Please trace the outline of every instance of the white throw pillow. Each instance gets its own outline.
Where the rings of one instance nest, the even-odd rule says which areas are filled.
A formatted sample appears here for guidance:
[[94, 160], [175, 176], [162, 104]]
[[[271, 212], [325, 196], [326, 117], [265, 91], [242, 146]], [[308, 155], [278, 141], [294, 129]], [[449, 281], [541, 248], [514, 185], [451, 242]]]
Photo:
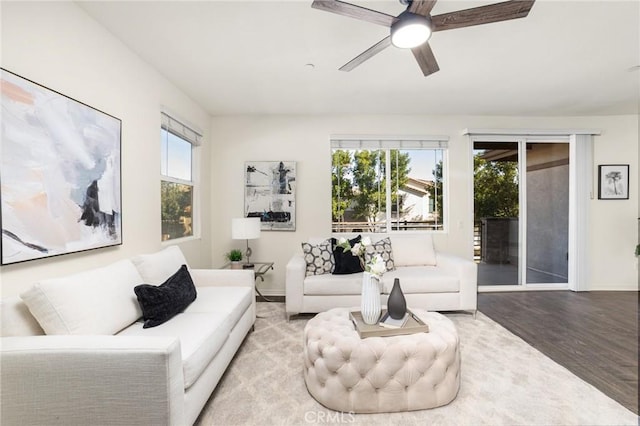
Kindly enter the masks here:
[[431, 235], [426, 233], [415, 233], [413, 234], [394, 234], [390, 235], [392, 246], [394, 262], [396, 267], [401, 266], [436, 266], [436, 256]]
[[182, 265], [188, 265], [186, 260], [182, 252], [178, 246], [170, 246], [160, 251], [152, 254], [147, 254], [136, 256], [132, 260], [146, 284], [159, 285], [163, 283], [170, 277], [178, 271]]
[[40, 281], [20, 296], [47, 335], [62, 334], [112, 335], [136, 321], [142, 314], [133, 289], [143, 281], [130, 260], [123, 260], [102, 268], [98, 268], [65, 277]]
[[0, 299], [0, 337], [26, 336], [43, 335], [44, 333], [37, 321], [29, 311], [25, 303], [17, 296]]

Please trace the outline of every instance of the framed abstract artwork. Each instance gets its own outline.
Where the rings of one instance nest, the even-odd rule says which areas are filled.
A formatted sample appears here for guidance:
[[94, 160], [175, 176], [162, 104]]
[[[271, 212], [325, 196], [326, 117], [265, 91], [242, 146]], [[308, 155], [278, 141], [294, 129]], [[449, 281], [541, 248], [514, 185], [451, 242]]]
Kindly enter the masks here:
[[117, 118], [4, 69], [0, 69], [0, 90], [2, 106], [1, 158], [0, 222], [2, 231], [1, 261], [3, 265], [122, 244], [121, 177], [121, 120]]
[[629, 165], [621, 165], [600, 165], [598, 168], [598, 199], [607, 200], [614, 200], [629, 199]]
[[296, 163], [292, 161], [251, 161], [245, 163], [245, 217], [261, 217], [261, 230], [268, 231], [295, 231], [296, 217], [295, 211], [296, 175]]

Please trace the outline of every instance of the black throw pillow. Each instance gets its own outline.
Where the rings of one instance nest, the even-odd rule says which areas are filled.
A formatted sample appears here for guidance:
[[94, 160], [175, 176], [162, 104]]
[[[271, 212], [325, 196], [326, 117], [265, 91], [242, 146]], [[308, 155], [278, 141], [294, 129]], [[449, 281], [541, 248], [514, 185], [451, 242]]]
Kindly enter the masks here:
[[182, 265], [179, 270], [162, 284], [158, 286], [143, 284], [136, 286], [134, 290], [143, 314], [144, 323], [143, 328], [148, 328], [157, 326], [167, 321], [179, 313], [185, 310], [197, 297], [197, 292], [186, 265]]
[[[363, 272], [363, 269], [359, 257], [354, 255], [351, 251], [345, 252], [343, 247], [337, 246], [338, 239], [332, 237], [332, 243], [335, 265], [333, 273], [337, 275], [344, 274], [349, 274]], [[362, 237], [360, 235], [350, 240], [349, 241], [351, 247], [360, 242]]]

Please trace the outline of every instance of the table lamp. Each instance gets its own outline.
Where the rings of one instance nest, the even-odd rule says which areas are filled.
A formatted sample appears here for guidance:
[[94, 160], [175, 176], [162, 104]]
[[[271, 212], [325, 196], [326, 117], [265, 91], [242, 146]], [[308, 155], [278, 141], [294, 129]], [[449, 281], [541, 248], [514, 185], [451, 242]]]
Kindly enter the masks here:
[[253, 217], [249, 218], [232, 218], [232, 239], [246, 239], [246, 264], [243, 266], [249, 268], [253, 266], [250, 262], [250, 258], [252, 251], [248, 243], [248, 239], [256, 239], [260, 237], [261, 225], [260, 217]]

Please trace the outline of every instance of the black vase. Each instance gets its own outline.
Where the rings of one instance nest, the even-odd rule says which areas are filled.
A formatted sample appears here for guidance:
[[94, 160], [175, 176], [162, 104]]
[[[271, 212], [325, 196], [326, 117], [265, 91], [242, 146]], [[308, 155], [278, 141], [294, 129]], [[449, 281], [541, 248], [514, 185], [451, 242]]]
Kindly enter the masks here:
[[403, 318], [406, 312], [406, 301], [403, 293], [400, 286], [400, 282], [398, 278], [395, 278], [392, 290], [388, 298], [387, 305], [387, 310], [390, 317], [394, 319], [399, 319]]

